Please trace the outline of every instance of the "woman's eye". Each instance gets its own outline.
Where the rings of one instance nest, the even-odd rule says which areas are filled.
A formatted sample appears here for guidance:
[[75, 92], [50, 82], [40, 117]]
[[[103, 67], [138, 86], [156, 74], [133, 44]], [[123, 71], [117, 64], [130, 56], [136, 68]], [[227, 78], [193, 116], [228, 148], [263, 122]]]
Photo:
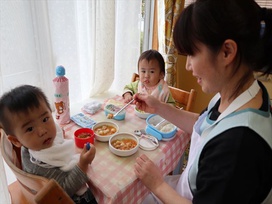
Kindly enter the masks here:
[[49, 119], [49, 117], [45, 117], [43, 120], [43, 122], [47, 122]]

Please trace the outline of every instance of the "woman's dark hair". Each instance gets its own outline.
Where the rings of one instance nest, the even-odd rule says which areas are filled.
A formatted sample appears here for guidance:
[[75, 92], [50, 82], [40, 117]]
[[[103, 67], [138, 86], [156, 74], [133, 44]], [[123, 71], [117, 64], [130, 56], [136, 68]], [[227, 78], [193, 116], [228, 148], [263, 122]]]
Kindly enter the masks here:
[[[260, 71], [266, 74], [272, 73], [272, 9], [261, 8], [254, 0], [197, 0], [185, 8], [179, 17], [175, 25], [173, 36], [175, 45], [179, 53], [186, 55], [193, 55], [199, 51], [198, 43], [201, 43], [205, 45], [215, 54], [219, 51], [225, 40], [230, 39], [234, 40], [237, 44], [237, 48], [236, 69], [232, 71], [235, 74], [241, 63], [248, 65], [251, 71]], [[252, 72], [248, 71], [243, 78], [237, 88], [237, 89], [245, 83]]]
[[50, 110], [51, 112], [51, 108], [50, 106], [47, 98], [40, 88], [29, 85], [23, 85], [15, 88], [10, 91], [5, 93], [0, 99], [0, 122], [1, 126], [5, 131], [8, 135], [11, 131], [12, 132], [11, 126], [12, 121], [8, 121], [7, 111], [12, 114], [15, 113], [27, 113], [32, 110], [30, 109], [37, 108], [40, 106], [40, 101], [45, 101], [45, 102], [47, 106]]
[[154, 50], [151, 49], [146, 51], [141, 54], [138, 60], [138, 69], [139, 67], [139, 63], [144, 59], [146, 59], [149, 63], [149, 61], [154, 59], [158, 61], [161, 73], [162, 71], [165, 76], [165, 63], [164, 59], [160, 53], [158, 51]]

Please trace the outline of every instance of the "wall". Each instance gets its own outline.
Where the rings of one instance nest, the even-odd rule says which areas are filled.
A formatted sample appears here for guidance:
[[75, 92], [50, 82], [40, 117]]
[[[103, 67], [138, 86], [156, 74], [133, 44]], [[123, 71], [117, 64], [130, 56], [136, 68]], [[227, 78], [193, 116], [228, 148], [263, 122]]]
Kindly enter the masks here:
[[263, 77], [265, 76], [262, 76], [258, 73], [256, 73], [255, 76], [257, 78], [261, 81], [262, 81], [262, 82], [266, 87], [270, 97], [270, 100], [272, 100], [272, 74], [267, 77], [268, 76]]
[[270, 98], [271, 104], [272, 102], [272, 81], [262, 81], [262, 82], [266, 87], [268, 91]]
[[192, 72], [186, 70], [185, 67], [186, 61], [186, 57], [179, 55], [177, 61], [177, 87], [188, 91], [193, 88], [194, 89], [197, 91], [197, 94], [195, 102], [193, 108], [193, 112], [195, 112], [199, 113], [204, 109], [207, 107], [208, 103], [212, 97], [214, 95], [210, 95], [203, 92], [200, 85], [197, 82], [196, 78], [192, 76]]

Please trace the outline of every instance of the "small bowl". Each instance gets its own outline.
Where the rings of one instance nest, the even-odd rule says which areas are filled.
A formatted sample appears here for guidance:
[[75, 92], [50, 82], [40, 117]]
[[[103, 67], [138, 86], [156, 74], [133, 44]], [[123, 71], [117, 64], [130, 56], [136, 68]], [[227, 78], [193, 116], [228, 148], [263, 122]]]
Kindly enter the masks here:
[[[164, 138], [171, 138], [175, 135], [177, 131], [177, 127], [169, 122], [167, 121], [163, 121], [165, 122], [161, 123], [159, 127], [155, 127], [155, 125], [159, 123], [159, 122], [163, 120], [164, 119], [160, 116], [155, 114], [151, 114], [146, 120], [147, 125], [146, 128], [146, 133], [150, 134], [154, 136], [159, 140], [161, 140]], [[169, 129], [169, 131], [163, 130], [160, 128], [165, 127], [167, 126], [165, 125], [171, 126], [168, 128], [163, 128], [165, 129]]]
[[[118, 156], [124, 157], [133, 155], [134, 154], [138, 151], [139, 147], [139, 141], [138, 137], [130, 133], [129, 133], [123, 132], [125, 133], [118, 133], [109, 138], [109, 148], [111, 152]], [[114, 141], [119, 140], [124, 140], [122, 139], [127, 139], [132, 140], [136, 143], [135, 147], [132, 148], [128, 150], [124, 150], [118, 149], [115, 147], [114, 146]]]
[[[121, 109], [121, 108], [116, 106], [112, 104], [107, 104], [104, 108], [105, 115], [108, 117], [109, 113], [110, 114], [114, 115], [115, 113]], [[113, 119], [118, 120], [124, 120], [125, 118], [126, 113], [125, 109], [121, 111], [117, 116], [113, 117]]]
[[[92, 128], [93, 131], [95, 136], [95, 139], [102, 142], [106, 142], [109, 141], [110, 137], [114, 135], [119, 131], [119, 127], [116, 123], [108, 121], [106, 122], [99, 122], [95, 124]], [[112, 129], [112, 128], [116, 130], [114, 132]], [[110, 133], [112, 134], [109, 134]]]
[[145, 119], [149, 116], [151, 115], [151, 114], [140, 110], [136, 108], [136, 107], [135, 105], [134, 110], [135, 114], [140, 118]]
[[77, 130], [74, 133], [74, 137], [76, 146], [80, 148], [83, 148], [85, 144], [89, 142], [89, 143], [94, 144], [94, 133], [92, 129], [88, 128], [81, 128]]

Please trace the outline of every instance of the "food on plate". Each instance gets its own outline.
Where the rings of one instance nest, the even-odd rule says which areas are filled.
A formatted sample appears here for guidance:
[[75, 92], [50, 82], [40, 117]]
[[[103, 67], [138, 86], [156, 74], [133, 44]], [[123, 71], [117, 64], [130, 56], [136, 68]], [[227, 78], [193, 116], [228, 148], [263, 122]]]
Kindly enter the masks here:
[[144, 111], [140, 110], [137, 108], [135, 108], [136, 110], [137, 111], [141, 113], [147, 113]]
[[110, 104], [108, 106], [107, 104], [107, 109], [113, 112], [116, 112], [120, 110], [120, 108], [114, 105]]
[[91, 134], [86, 132], [87, 133], [81, 133], [76, 137], [81, 138], [86, 138], [91, 137]]
[[95, 128], [94, 131], [95, 133], [101, 136], [106, 136], [114, 134], [117, 130], [115, 127], [108, 125], [103, 125], [103, 126]]
[[121, 150], [129, 150], [134, 148], [135, 146], [136, 148], [137, 142], [135, 140], [127, 138], [122, 138], [124, 139], [117, 139], [112, 141], [111, 144], [114, 148]]
[[107, 116], [108, 119], [112, 119], [113, 118], [113, 114], [109, 113]]
[[159, 129], [161, 132], [165, 132], [166, 134], [166, 132], [170, 132], [174, 130], [175, 128], [176, 127], [172, 124], [168, 124], [170, 123], [167, 124], [163, 126]]

